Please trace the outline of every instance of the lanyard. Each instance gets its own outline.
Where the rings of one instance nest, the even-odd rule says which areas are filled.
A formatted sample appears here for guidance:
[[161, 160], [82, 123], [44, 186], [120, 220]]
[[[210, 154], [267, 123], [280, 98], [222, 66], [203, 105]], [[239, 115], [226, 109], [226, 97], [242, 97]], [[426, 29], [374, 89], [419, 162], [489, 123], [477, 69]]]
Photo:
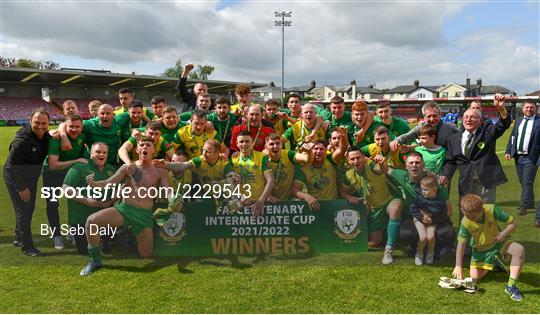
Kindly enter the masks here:
[[207, 136], [206, 131], [203, 131], [202, 135], [203, 139], [202, 145], [200, 147], [196, 140], [196, 135], [193, 130], [193, 127], [191, 127], [191, 137], [193, 140], [193, 141], [197, 147], [197, 151], [201, 153], [202, 153], [202, 149], [207, 139]]
[[242, 181], [242, 183], [249, 183], [249, 172], [247, 168], [247, 167], [244, 166], [244, 162], [251, 161], [253, 160], [249, 158], [254, 155], [252, 150], [250, 157], [249, 155], [245, 160], [241, 153], [239, 156], [239, 162], [238, 164]]
[[[250, 148], [251, 149], [253, 149], [259, 136], [262, 126], [262, 122], [261, 122], [258, 128], [257, 133]], [[247, 131], [251, 134], [250, 126], [248, 123], [247, 127]]]
[[230, 120], [231, 120], [229, 116], [228, 115], [227, 123], [225, 128], [225, 132], [224, 134], [221, 128], [221, 124], [219, 124], [219, 116], [218, 119], [218, 123], [219, 131], [222, 136], [221, 143], [224, 143], [225, 138], [228, 131], [229, 123], [230, 125]]
[[[276, 184], [279, 179], [281, 174], [282, 168], [281, 169], [282, 164], [282, 160], [280, 156], [279, 155], [278, 160], [277, 169], [275, 177], [276, 181]], [[270, 157], [269, 161], [273, 162], [275, 165], [275, 161], [273, 161]]]
[[[357, 179], [360, 183], [360, 187], [357, 187], [356, 189], [360, 196], [360, 198], [365, 198], [366, 194], [370, 192], [369, 191], [368, 188], [363, 179], [363, 178], [358, 172], [356, 168], [357, 167], [354, 167], [354, 171], [355, 179]], [[364, 193], [359, 189], [362, 188]], [[366, 164], [364, 167], [368, 167]]]

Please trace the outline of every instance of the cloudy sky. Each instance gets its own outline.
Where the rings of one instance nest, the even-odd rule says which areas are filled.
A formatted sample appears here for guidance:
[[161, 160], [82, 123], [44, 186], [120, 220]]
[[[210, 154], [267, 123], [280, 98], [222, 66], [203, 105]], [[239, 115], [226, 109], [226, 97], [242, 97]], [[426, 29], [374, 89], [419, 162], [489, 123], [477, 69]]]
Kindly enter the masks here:
[[35, 1], [20, 2], [1, 0], [0, 56], [21, 57], [57, 61], [64, 67], [104, 69], [122, 73], [158, 74], [181, 58], [184, 63], [211, 64], [216, 69], [209, 79], [281, 83], [281, 28], [274, 26], [274, 11], [292, 11], [292, 26], [285, 29], [285, 64], [286, 86], [307, 85], [313, 79], [319, 84], [345, 84], [354, 79], [360, 85], [374, 84], [379, 88], [391, 88], [397, 85], [410, 84], [417, 78], [424, 85], [437, 85], [451, 82], [464, 83], [467, 73], [472, 80], [482, 77], [484, 85], [502, 85], [523, 94], [540, 89], [540, 11], [538, 2], [471, 2], [455, 1], [446, 3], [419, 1], [396, 2], [312, 1], [197, 1], [185, 2], [159, 1], [150, 3], [145, 1]]

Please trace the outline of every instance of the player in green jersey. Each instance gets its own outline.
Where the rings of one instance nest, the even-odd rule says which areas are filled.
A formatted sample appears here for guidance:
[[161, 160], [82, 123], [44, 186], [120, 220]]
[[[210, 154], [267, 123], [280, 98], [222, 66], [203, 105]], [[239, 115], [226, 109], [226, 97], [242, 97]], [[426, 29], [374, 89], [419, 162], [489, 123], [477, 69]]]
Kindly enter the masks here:
[[[62, 186], [65, 191], [72, 188], [87, 187], [86, 177], [91, 174], [94, 174], [94, 180], [105, 180], [112, 176], [115, 172], [115, 168], [106, 163], [108, 150], [107, 145], [102, 142], [97, 142], [92, 145], [90, 153], [90, 158], [87, 163], [75, 163], [68, 171]], [[111, 205], [113, 200], [104, 201], [103, 197], [94, 199], [89, 196], [86, 189], [82, 191], [85, 197], [67, 198], [68, 214], [68, 224], [77, 232], [73, 235], [75, 242], [76, 248], [79, 253], [85, 255], [88, 253], [85, 232], [85, 223], [89, 215], [98, 211]], [[109, 237], [102, 237], [103, 246], [107, 243]]]
[[225, 146], [230, 147], [232, 132], [232, 128], [238, 116], [230, 112], [230, 99], [226, 97], [219, 97], [216, 101], [216, 106], [215, 111], [207, 115], [207, 121], [213, 129], [217, 131], [216, 138], [220, 142], [225, 144]]
[[[172, 159], [174, 152], [173, 146], [165, 141], [161, 135], [161, 123], [157, 121], [152, 121], [146, 128], [143, 135], [150, 137], [154, 140], [154, 149], [153, 158], [166, 158], [170, 161]], [[139, 159], [135, 149], [137, 144], [136, 137], [130, 137], [120, 148], [118, 152], [119, 158], [126, 164], [132, 164]]]
[[373, 136], [375, 128], [381, 125], [380, 123], [373, 121], [373, 114], [369, 112], [367, 104], [363, 101], [359, 100], [354, 103], [351, 108], [352, 114], [352, 118], [353, 124], [349, 128], [349, 140], [351, 144], [360, 148], [364, 146], [375, 142]]
[[377, 103], [375, 112], [376, 114], [375, 121], [380, 123], [386, 127], [393, 135], [397, 137], [410, 131], [409, 125], [407, 121], [396, 116], [392, 116], [392, 112], [391, 103], [388, 101], [382, 101]]
[[175, 107], [171, 106], [168, 106], [163, 109], [163, 115], [161, 120], [162, 124], [162, 136], [167, 143], [172, 143], [176, 134], [178, 130], [187, 125], [183, 122], [179, 121], [178, 113]]
[[[77, 162], [87, 163], [87, 160], [83, 157], [85, 152], [84, 143], [85, 138], [82, 132], [82, 118], [78, 115], [69, 115], [65, 122], [68, 140], [71, 142], [72, 149], [68, 151], [62, 151], [60, 141], [52, 136], [48, 145], [48, 157], [44, 160], [43, 175], [43, 187], [61, 187], [65, 177], [70, 167]], [[49, 198], [46, 201], [46, 209], [49, 226], [54, 229], [54, 236], [53, 240], [55, 249], [64, 249], [64, 244], [60, 232], [60, 221], [58, 209], [59, 205], [58, 201], [54, 201]]]
[[118, 122], [120, 126], [121, 130], [121, 139], [122, 143], [128, 140], [132, 133], [133, 129], [141, 128], [147, 125], [147, 120], [150, 120], [146, 117], [142, 117], [144, 116], [144, 106], [142, 102], [138, 100], [133, 100], [130, 105], [127, 113], [122, 113], [118, 114], [115, 118]]
[[337, 127], [345, 127], [349, 128], [352, 125], [351, 112], [345, 111], [344, 99], [339, 96], [334, 96], [330, 101], [330, 111], [326, 110], [323, 116], [323, 120], [329, 121], [329, 125], [327, 129], [327, 139], [330, 135], [330, 132]]

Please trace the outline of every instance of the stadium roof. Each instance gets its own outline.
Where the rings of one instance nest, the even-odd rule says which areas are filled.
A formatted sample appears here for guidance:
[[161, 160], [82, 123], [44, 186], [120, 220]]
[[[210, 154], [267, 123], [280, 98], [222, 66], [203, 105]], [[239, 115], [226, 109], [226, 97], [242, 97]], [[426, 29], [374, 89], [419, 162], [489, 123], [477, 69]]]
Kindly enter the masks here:
[[[134, 88], [146, 88], [175, 89], [178, 82], [178, 78], [167, 77], [163, 76], [129, 74], [111, 73], [109, 71], [97, 70], [75, 69], [53, 70], [48, 70], [24, 68], [0, 67], [0, 82], [10, 82], [14, 83], [19, 82], [50, 84], [64, 84], [74, 86], [113, 86], [119, 88], [125, 87]], [[210, 80], [206, 80], [209, 92], [214, 93], [221, 91], [225, 91], [234, 90], [235, 86], [240, 83], [249, 84], [254, 88], [266, 86], [266, 84], [250, 82], [241, 82]], [[187, 86], [193, 85], [200, 80], [196, 80], [188, 79]]]

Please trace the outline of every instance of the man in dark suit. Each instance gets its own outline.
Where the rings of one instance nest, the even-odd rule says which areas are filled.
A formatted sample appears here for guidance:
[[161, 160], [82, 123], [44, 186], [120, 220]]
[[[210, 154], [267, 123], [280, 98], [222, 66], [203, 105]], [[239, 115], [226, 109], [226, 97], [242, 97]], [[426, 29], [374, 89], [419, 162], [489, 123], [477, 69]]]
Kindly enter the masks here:
[[508, 182], [496, 153], [496, 141], [510, 126], [512, 121], [504, 105], [505, 96], [501, 94], [496, 94], [494, 98], [494, 104], [499, 113], [499, 121], [494, 124], [490, 122], [483, 122], [480, 110], [468, 109], [463, 116], [463, 122], [464, 130], [451, 136], [448, 140], [447, 145], [446, 165], [443, 170], [441, 178], [441, 183], [445, 183], [452, 178], [457, 168], [460, 170], [459, 189], [459, 195], [463, 196], [467, 194], [472, 193], [482, 196], [487, 203], [495, 203], [496, 190], [496, 186]]
[[179, 78], [177, 89], [178, 90], [183, 102], [186, 104], [181, 108], [180, 112], [185, 112], [193, 110], [196, 108], [197, 97], [203, 93], [207, 93], [208, 87], [204, 82], [197, 82], [194, 86], [192, 90], [188, 90], [186, 86], [188, 75], [194, 68], [194, 64], [187, 64], [184, 68]]
[[536, 130], [540, 129], [540, 115], [537, 114], [537, 106], [534, 100], [525, 100], [522, 106], [523, 117], [517, 120], [514, 125], [512, 132], [507, 144], [505, 156], [506, 160], [515, 159], [516, 171], [522, 188], [521, 197], [519, 208], [519, 214], [523, 215], [527, 214], [527, 209], [534, 208], [534, 182], [538, 168], [536, 162], [540, 154], [538, 145], [540, 134]]
[[[535, 221], [534, 225], [539, 228], [540, 228], [540, 201], [539, 203], [536, 210]], [[536, 135], [537, 143], [535, 144], [538, 149], [540, 150], [540, 129], [537, 129], [535, 133], [536, 133]], [[540, 154], [536, 163], [537, 166], [540, 166]]]

